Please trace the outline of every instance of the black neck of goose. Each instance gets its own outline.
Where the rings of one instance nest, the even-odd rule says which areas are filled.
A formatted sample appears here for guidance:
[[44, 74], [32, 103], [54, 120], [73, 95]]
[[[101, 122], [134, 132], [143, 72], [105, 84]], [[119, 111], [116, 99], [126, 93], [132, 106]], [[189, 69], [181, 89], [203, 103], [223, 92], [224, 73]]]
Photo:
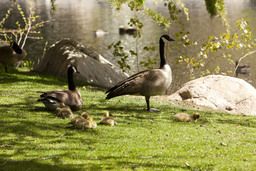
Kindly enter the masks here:
[[69, 90], [75, 90], [76, 88], [76, 86], [74, 82], [73, 75], [73, 71], [68, 70], [68, 82]]
[[13, 49], [17, 54], [21, 54], [22, 52], [22, 48], [21, 50], [17, 43], [13, 42], [12, 41], [11, 45]]
[[164, 54], [164, 47], [165, 43], [164, 42], [161, 37], [159, 41], [159, 45], [160, 59], [160, 68], [164, 68], [162, 67], [166, 64], [166, 60]]

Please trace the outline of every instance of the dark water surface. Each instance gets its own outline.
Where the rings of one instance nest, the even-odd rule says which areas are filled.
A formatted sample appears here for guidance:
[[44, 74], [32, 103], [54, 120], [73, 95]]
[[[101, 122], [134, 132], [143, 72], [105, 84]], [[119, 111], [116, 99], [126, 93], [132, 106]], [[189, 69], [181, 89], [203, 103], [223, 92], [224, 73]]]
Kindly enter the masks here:
[[[34, 4], [36, 8], [35, 13], [39, 15], [41, 20], [54, 20], [47, 24], [41, 29], [43, 40], [28, 40], [25, 46], [29, 59], [36, 62], [40, 59], [43, 53], [44, 46], [46, 41], [48, 42], [48, 47], [55, 42], [64, 38], [70, 38], [83, 44], [100, 54], [111, 62], [116, 63], [118, 59], [114, 58], [111, 51], [107, 47], [112, 43], [121, 40], [126, 48], [135, 50], [136, 39], [129, 35], [119, 35], [119, 25], [127, 25], [131, 17], [134, 17], [135, 13], [130, 11], [126, 6], [120, 12], [114, 11], [108, 3], [102, 0], [56, 0], [57, 11], [53, 13], [50, 12], [51, 6], [50, 0], [33, 0]], [[201, 43], [207, 40], [208, 35], [217, 35], [225, 30], [224, 26], [218, 18], [211, 18], [207, 11], [203, 0], [182, 0], [189, 9], [190, 20], [186, 21], [183, 15], [185, 27], [191, 34], [191, 38], [196, 40]], [[142, 37], [137, 43], [140, 61], [144, 59], [149, 55], [153, 56], [157, 61], [159, 58], [158, 50], [150, 54], [142, 50], [144, 46], [155, 45], [158, 49], [158, 40], [161, 35], [168, 32], [161, 26], [157, 25], [147, 16], [137, 13], [136, 15], [143, 21], [144, 25], [142, 32]], [[235, 30], [234, 22], [241, 18], [247, 20], [252, 28], [256, 30], [256, 3], [252, 0], [225, 0], [228, 14], [228, 18], [231, 24], [231, 29]], [[171, 66], [173, 71], [173, 85], [170, 91], [173, 92], [178, 87], [189, 80], [189, 76], [182, 74], [184, 69], [179, 67], [176, 63], [179, 53], [183, 54], [194, 55], [196, 49], [182, 48], [177, 52], [173, 52], [169, 54], [168, 62]], [[242, 75], [241, 77], [256, 87], [255, 73], [254, 75], [256, 61], [253, 54], [241, 62], [246, 63], [250, 65], [250, 75]], [[0, 18], [3, 18], [12, 1], [8, 0], [0, 0]], [[5, 26], [11, 29], [16, 20], [21, 20], [16, 11], [14, 11]], [[148, 0], [147, 5], [159, 11], [164, 15], [168, 16], [168, 12], [165, 7], [160, 6], [154, 7], [154, 0]], [[17, 0], [27, 15], [29, 12], [29, 0]], [[106, 30], [110, 33], [107, 36], [99, 38], [95, 37], [94, 31], [98, 29]], [[136, 61], [132, 56], [128, 61], [132, 68], [131, 73], [137, 72]], [[216, 63], [225, 69], [233, 69], [234, 66], [217, 60]], [[172, 31], [172, 35], [179, 29], [173, 26]], [[234, 61], [242, 55], [236, 56], [234, 52], [233, 57]], [[158, 68], [158, 64], [154, 67]], [[145, 69], [140, 67], [140, 70]]]

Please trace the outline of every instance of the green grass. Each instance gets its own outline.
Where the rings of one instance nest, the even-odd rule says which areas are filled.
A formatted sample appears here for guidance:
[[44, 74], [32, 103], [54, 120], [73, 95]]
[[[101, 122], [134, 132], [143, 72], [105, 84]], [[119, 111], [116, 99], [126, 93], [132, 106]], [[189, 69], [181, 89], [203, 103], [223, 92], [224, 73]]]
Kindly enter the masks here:
[[26, 72], [22, 69], [17, 70], [9, 68], [9, 73], [4, 73], [4, 68], [0, 66], [0, 170], [247, 170], [256, 170], [256, 116], [249, 116], [233, 115], [211, 111], [199, 111], [202, 117], [195, 123], [176, 122], [173, 115], [182, 111], [192, 114], [196, 110], [173, 105], [171, 101], [161, 100], [161, 98], [151, 98], [152, 106], [160, 109], [160, 113], [150, 113], [144, 110], [146, 106], [144, 97], [127, 96], [119, 97], [106, 101], [104, 91], [89, 88], [87, 84], [79, 81], [78, 85], [84, 101], [84, 109], [73, 113], [78, 114], [85, 110], [98, 122], [101, 118], [104, 110], [109, 110], [118, 123], [116, 127], [99, 126], [95, 129], [84, 131], [68, 128], [69, 119], [58, 119], [53, 112], [47, 111], [42, 104], [36, 101], [39, 96], [36, 91], [60, 89], [67, 89], [66, 78], [57, 78]]

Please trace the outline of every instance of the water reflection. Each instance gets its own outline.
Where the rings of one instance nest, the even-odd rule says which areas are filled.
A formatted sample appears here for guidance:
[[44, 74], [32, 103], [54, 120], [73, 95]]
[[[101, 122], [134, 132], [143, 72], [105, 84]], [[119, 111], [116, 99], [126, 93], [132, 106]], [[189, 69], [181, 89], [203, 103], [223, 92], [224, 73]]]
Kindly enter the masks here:
[[[36, 14], [40, 15], [40, 20], [54, 20], [53, 22], [47, 23], [41, 30], [44, 40], [40, 41], [36, 40], [28, 40], [26, 44], [25, 48], [29, 54], [28, 56], [31, 60], [36, 61], [40, 58], [43, 52], [45, 42], [48, 41], [48, 46], [63, 38], [70, 38], [80, 42], [95, 51], [101, 54], [110, 61], [115, 63], [117, 60], [113, 56], [111, 51], [107, 48], [109, 44], [122, 40], [124, 45], [128, 49], [135, 50], [136, 40], [128, 35], [119, 36], [118, 29], [120, 25], [127, 25], [129, 19], [135, 15], [134, 12], [129, 11], [128, 7], [124, 7], [120, 12], [113, 11], [108, 3], [103, 0], [56, 0], [55, 4], [57, 8], [57, 12], [51, 13], [51, 0], [34, 0], [34, 4], [36, 8]], [[225, 30], [221, 21], [217, 18], [211, 19], [205, 8], [204, 0], [184, 0], [184, 2], [189, 9], [190, 21], [185, 21], [185, 16], [183, 16], [185, 27], [191, 33], [191, 37], [201, 43], [205, 41], [208, 35], [217, 35]], [[166, 32], [162, 27], [154, 23], [149, 17], [140, 14], [136, 14], [145, 23], [142, 32], [142, 37], [137, 43], [139, 51], [139, 57], [141, 61], [149, 55], [152, 55], [158, 62], [159, 56], [157, 52], [149, 54], [142, 51], [144, 46], [154, 45], [158, 48], [158, 40], [160, 36]], [[251, 26], [255, 26], [255, 10], [256, 0], [234, 0], [225, 2], [227, 9], [229, 21], [233, 22], [243, 17], [248, 20]], [[182, 70], [176, 63], [178, 54], [184, 54], [193, 55], [196, 49], [190, 48], [182, 48], [177, 51], [170, 53], [168, 60], [173, 70], [174, 81], [171, 92], [175, 90], [181, 85], [189, 79], [189, 75], [184, 75]], [[248, 80], [253, 80], [252, 84], [255, 86], [254, 69], [256, 62], [251, 56], [241, 62], [250, 64], [250, 76], [240, 76]], [[1, 0], [0, 5], [0, 18], [4, 17], [5, 13], [12, 3], [10, 0]], [[168, 16], [168, 12], [161, 6], [154, 6], [154, 0], [147, 1], [147, 5]], [[12, 28], [17, 19], [17, 11], [11, 15], [6, 24], [7, 28]], [[94, 30], [101, 29], [109, 32], [109, 34], [100, 38], [94, 37]], [[17, 0], [28, 16], [29, 11], [29, 1]], [[230, 65], [223, 66], [223, 61], [216, 59], [216, 63], [224, 68], [233, 70], [234, 66]], [[129, 61], [133, 67], [133, 72], [136, 72], [136, 60], [130, 57]], [[178, 26], [173, 25], [172, 29], [172, 33], [178, 30]], [[240, 54], [234, 53], [234, 60], [240, 58]], [[234, 24], [231, 24], [231, 30], [234, 29]], [[159, 67], [158, 64], [154, 67]]]

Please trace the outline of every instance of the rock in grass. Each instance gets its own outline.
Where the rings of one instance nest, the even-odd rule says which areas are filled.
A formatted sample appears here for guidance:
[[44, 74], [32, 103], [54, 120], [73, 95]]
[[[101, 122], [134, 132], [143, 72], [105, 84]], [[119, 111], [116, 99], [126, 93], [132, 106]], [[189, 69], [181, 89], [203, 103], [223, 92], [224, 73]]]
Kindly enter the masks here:
[[43, 57], [37, 66], [35, 66], [34, 71], [55, 76], [62, 76], [62, 77], [66, 76], [66, 70], [67, 66], [71, 64], [76, 65], [80, 73], [76, 77], [77, 80], [81, 80], [98, 85], [105, 87], [112, 87], [118, 82], [128, 77], [129, 76], [119, 68], [107, 60], [102, 56], [96, 53], [84, 45], [72, 40], [68, 39], [64, 39], [57, 42], [48, 49]]
[[228, 76], [216, 75], [211, 75], [204, 77], [190, 81], [183, 85], [183, 87], [168, 97], [171, 100], [177, 100], [182, 101], [191, 102], [197, 105], [209, 107], [219, 110], [223, 110], [226, 112], [234, 114], [252, 115], [256, 115], [256, 89], [251, 85], [245, 81], [241, 79], [233, 77]]
[[192, 115], [192, 116], [186, 113], [179, 113], [175, 115], [175, 119], [178, 121], [185, 122], [196, 122], [197, 120], [200, 116], [200, 114], [196, 112], [196, 113]]

